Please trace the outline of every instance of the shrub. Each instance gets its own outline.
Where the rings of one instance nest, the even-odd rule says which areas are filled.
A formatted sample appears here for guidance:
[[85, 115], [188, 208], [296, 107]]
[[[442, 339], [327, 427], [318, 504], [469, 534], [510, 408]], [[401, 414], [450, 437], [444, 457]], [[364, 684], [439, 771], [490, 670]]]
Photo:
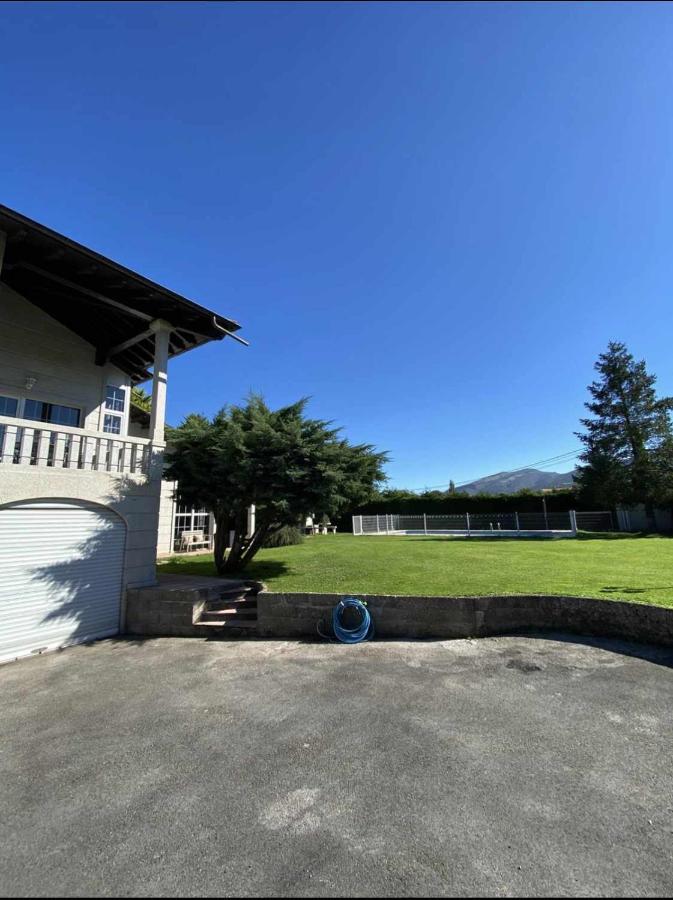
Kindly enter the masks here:
[[264, 548], [273, 548], [299, 544], [303, 543], [305, 537], [302, 529], [297, 526], [283, 526], [282, 528], [269, 534], [263, 544]]

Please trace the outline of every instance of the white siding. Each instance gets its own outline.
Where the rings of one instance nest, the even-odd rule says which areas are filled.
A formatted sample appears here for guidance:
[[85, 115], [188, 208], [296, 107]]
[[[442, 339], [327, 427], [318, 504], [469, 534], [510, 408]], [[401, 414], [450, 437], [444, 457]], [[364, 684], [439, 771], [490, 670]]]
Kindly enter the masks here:
[[177, 486], [177, 482], [162, 481], [159, 515], [157, 555], [164, 556], [172, 554], [174, 547], [174, 517], [176, 506], [174, 497]]
[[[102, 427], [101, 416], [105, 385], [110, 384], [130, 388], [129, 378], [114, 366], [98, 367], [94, 361], [94, 348], [14, 292], [0, 284], [0, 393], [84, 408], [84, 429], [97, 431]], [[103, 472], [2, 464], [0, 468], [0, 506], [18, 501], [50, 498], [83, 500], [109, 507], [125, 518], [128, 528], [126, 551], [125, 584], [128, 588], [156, 584], [157, 529], [161, 480], [156, 469], [151, 479], [140, 475], [118, 475]], [[38, 379], [30, 392], [24, 388], [27, 376]]]
[[[106, 385], [111, 384], [127, 389], [126, 411], [123, 417], [122, 434], [127, 434], [127, 420], [130, 397], [130, 380], [127, 375], [112, 365], [101, 367], [95, 365], [93, 347], [35, 306], [5, 286], [0, 284], [0, 393], [81, 408], [83, 412], [81, 427], [93, 431], [102, 430], [102, 406]], [[28, 376], [37, 380], [29, 391], [24, 387]]]

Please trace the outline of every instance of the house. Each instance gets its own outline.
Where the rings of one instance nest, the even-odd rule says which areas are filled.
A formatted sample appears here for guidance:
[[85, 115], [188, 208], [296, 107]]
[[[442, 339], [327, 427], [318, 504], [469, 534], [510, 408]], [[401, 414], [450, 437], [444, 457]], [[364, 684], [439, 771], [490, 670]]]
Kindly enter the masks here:
[[[181, 552], [211, 551], [214, 545], [215, 522], [213, 514], [204, 508], [195, 508], [184, 503], [180, 498], [177, 482], [164, 480], [161, 487], [158, 522], [157, 557], [165, 557]], [[129, 409], [130, 427], [135, 435], [141, 437], [149, 437], [151, 420], [150, 412], [135, 402], [132, 395]]]
[[[125, 589], [154, 585], [162, 478], [168, 359], [233, 334], [241, 326], [145, 278], [6, 207], [0, 205], [0, 609], [0, 661], [117, 633], [124, 628]], [[152, 378], [152, 403], [149, 422], [138, 421], [131, 413], [131, 386]]]
[[[158, 527], [157, 554], [159, 558], [170, 556], [177, 553], [206, 552], [213, 551], [215, 530], [215, 517], [208, 509], [187, 504], [180, 496], [179, 486], [177, 482], [164, 480], [161, 487]], [[130, 419], [138, 436], [149, 436], [150, 413], [132, 400], [130, 406]], [[255, 507], [251, 506], [248, 511], [248, 534], [251, 535], [255, 526]]]
[[[166, 557], [177, 553], [208, 552], [213, 550], [216, 527], [214, 514], [204, 507], [195, 507], [187, 503], [180, 497], [179, 484], [174, 481], [163, 481], [159, 515], [159, 528], [157, 550], [157, 557]], [[247, 510], [247, 537], [251, 536], [255, 530], [256, 512], [253, 504]]]

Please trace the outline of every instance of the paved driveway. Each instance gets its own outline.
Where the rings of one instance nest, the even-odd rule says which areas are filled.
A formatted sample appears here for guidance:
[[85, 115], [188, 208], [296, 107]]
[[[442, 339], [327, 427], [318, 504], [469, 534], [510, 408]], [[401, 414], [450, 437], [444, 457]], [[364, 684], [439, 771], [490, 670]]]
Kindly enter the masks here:
[[224, 642], [171, 639], [105, 642], [0, 668], [1, 743], [0, 889], [4, 895], [359, 895], [665, 895], [673, 892], [673, 674], [671, 654], [621, 645], [586, 646], [557, 640], [520, 637], [432, 643], [379, 643], [355, 647], [274, 642]]

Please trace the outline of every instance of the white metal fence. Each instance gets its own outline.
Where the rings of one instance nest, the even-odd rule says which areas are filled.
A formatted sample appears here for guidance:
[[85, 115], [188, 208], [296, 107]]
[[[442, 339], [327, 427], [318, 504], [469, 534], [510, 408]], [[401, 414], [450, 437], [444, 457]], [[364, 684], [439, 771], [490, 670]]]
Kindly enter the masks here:
[[537, 512], [475, 513], [432, 515], [386, 514], [353, 516], [353, 534], [443, 534], [470, 535], [520, 535], [542, 533], [559, 533], [576, 534], [578, 529], [604, 531], [613, 530], [612, 514], [608, 511], [584, 512], [567, 511], [563, 512]]

